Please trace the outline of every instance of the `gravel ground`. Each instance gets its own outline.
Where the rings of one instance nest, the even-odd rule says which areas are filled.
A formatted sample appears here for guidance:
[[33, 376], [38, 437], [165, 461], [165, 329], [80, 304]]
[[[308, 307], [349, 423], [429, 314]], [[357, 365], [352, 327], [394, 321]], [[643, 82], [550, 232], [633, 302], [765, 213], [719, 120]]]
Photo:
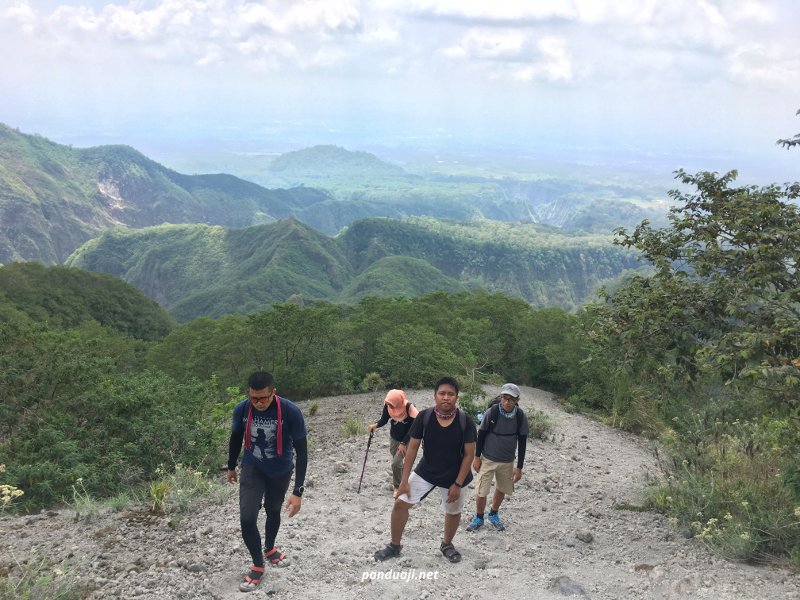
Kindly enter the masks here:
[[[300, 514], [284, 521], [277, 541], [293, 561], [290, 567], [269, 570], [262, 586], [248, 597], [257, 598], [268, 596], [332, 599], [484, 598], [489, 594], [504, 598], [672, 599], [703, 598], [723, 600], [800, 599], [800, 578], [786, 570], [733, 563], [715, 557], [700, 541], [681, 537], [660, 514], [614, 509], [621, 502], [637, 503], [647, 474], [657, 470], [648, 442], [579, 416], [564, 413], [547, 392], [523, 387], [522, 407], [544, 410], [555, 422], [554, 440], [529, 442], [523, 477], [514, 496], [507, 499], [500, 511], [508, 529], [501, 533], [485, 527], [474, 534], [463, 530], [474, 511], [474, 490], [469, 489], [462, 527], [453, 542], [463, 555], [462, 563], [451, 565], [439, 552], [443, 520], [437, 502], [432, 497], [411, 512], [400, 558], [377, 564], [371, 555], [388, 541], [392, 499], [387, 427], [375, 432], [361, 493], [356, 493], [367, 437], [344, 438], [340, 428], [350, 415], [371, 423], [380, 416], [382, 393], [320, 398], [317, 415], [307, 417], [311, 447], [307, 487]], [[250, 561], [239, 534], [236, 487], [231, 485], [221, 501], [206, 500], [178, 520], [141, 511], [108, 512], [88, 521], [76, 521], [73, 510], [48, 511], [25, 517], [0, 517], [0, 575], [6, 574], [33, 552], [53, 567], [64, 564], [86, 584], [86, 598], [142, 598], [231, 599], [244, 597], [237, 586]], [[409, 391], [408, 398], [422, 409], [433, 404], [432, 390]], [[499, 389], [488, 387], [489, 398]], [[309, 403], [299, 404], [307, 414]]]

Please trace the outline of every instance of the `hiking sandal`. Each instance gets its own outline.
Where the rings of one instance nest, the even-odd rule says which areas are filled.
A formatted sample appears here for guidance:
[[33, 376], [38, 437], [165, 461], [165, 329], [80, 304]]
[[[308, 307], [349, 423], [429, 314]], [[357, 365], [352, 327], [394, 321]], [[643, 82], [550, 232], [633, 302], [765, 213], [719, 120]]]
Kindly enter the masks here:
[[284, 553], [275, 547], [268, 551], [264, 550], [264, 556], [265, 560], [270, 566], [282, 568], [290, 565], [291, 563]]
[[443, 555], [452, 563], [457, 563], [461, 561], [461, 555], [455, 548], [452, 543], [446, 543], [442, 542], [440, 549]]
[[386, 547], [375, 552], [374, 557], [376, 560], [383, 561], [400, 555], [402, 547], [402, 545], [396, 546], [390, 543]]
[[248, 592], [255, 591], [261, 583], [263, 575], [265, 570], [264, 567], [259, 567], [254, 565], [250, 567], [250, 572], [244, 577], [244, 581], [239, 586], [239, 590], [242, 592]]

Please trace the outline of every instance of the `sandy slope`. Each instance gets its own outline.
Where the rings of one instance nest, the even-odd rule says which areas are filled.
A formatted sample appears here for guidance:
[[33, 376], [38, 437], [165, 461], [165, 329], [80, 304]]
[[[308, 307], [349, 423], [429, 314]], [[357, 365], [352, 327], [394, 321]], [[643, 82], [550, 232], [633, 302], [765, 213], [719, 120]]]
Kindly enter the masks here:
[[[523, 387], [523, 407], [535, 407], [551, 414], [557, 426], [554, 441], [530, 443], [523, 478], [514, 497], [507, 500], [501, 512], [508, 530], [459, 531], [454, 542], [464, 556], [458, 565], [449, 564], [438, 551], [442, 525], [438, 504], [432, 497], [411, 512], [401, 558], [376, 564], [371, 555], [388, 541], [391, 500], [387, 426], [377, 432], [373, 441], [361, 494], [355, 494], [367, 437], [343, 439], [339, 429], [347, 416], [356, 415], [369, 422], [379, 417], [383, 395], [367, 394], [319, 399], [319, 412], [308, 420], [312, 446], [307, 489], [301, 514], [284, 522], [277, 541], [294, 560], [292, 567], [270, 570], [263, 586], [249, 597], [360, 598], [563, 598], [569, 591], [595, 599], [650, 598], [779, 599], [800, 598], [800, 578], [789, 572], [772, 568], [757, 568], [716, 559], [699, 541], [683, 539], [660, 515], [613, 509], [616, 502], [636, 502], [646, 474], [656, 470], [647, 442], [578, 416], [564, 413], [545, 392]], [[208, 503], [170, 529], [167, 517], [135, 518], [129, 514], [106, 514], [89, 523], [75, 523], [70, 510], [0, 520], [0, 570], [26, 556], [32, 548], [56, 563], [67, 557], [95, 589], [91, 598], [244, 598], [236, 587], [249, 559], [239, 536], [237, 498], [233, 487], [224, 505]], [[432, 404], [432, 390], [410, 391], [409, 398], [421, 408]], [[474, 492], [470, 488], [463, 526], [474, 508]], [[423, 573], [436, 579], [418, 579]]]

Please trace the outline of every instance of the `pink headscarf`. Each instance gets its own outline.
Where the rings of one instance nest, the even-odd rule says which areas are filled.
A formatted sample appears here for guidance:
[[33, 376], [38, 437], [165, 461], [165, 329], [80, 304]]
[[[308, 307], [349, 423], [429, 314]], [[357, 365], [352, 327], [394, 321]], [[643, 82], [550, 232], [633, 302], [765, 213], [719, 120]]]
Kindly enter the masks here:
[[405, 394], [402, 390], [392, 389], [386, 395], [384, 402], [387, 406], [389, 415], [394, 421], [404, 421], [407, 415], [413, 418], [417, 417], [418, 411], [412, 404], [408, 403]]

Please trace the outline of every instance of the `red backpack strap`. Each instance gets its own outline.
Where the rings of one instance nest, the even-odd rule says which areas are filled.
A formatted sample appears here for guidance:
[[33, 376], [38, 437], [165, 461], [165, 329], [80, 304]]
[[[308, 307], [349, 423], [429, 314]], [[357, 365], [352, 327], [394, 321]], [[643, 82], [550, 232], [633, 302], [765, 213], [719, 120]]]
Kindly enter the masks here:
[[275, 395], [275, 399], [277, 407], [277, 436], [276, 434], [277, 442], [277, 455], [282, 457], [283, 449], [282, 421], [282, 412], [280, 400], [279, 396]]
[[[275, 398], [277, 410], [277, 452], [278, 456], [282, 456], [283, 450], [282, 419], [282, 412], [280, 399], [276, 394]], [[252, 421], [252, 401], [249, 405], [247, 420], [245, 431], [245, 448], [249, 451], [251, 444], [250, 433], [250, 429]]]
[[248, 399], [248, 404], [249, 406], [244, 437], [245, 449], [249, 451], [251, 444], [250, 433], [250, 429], [252, 421], [252, 411], [253, 405]]

